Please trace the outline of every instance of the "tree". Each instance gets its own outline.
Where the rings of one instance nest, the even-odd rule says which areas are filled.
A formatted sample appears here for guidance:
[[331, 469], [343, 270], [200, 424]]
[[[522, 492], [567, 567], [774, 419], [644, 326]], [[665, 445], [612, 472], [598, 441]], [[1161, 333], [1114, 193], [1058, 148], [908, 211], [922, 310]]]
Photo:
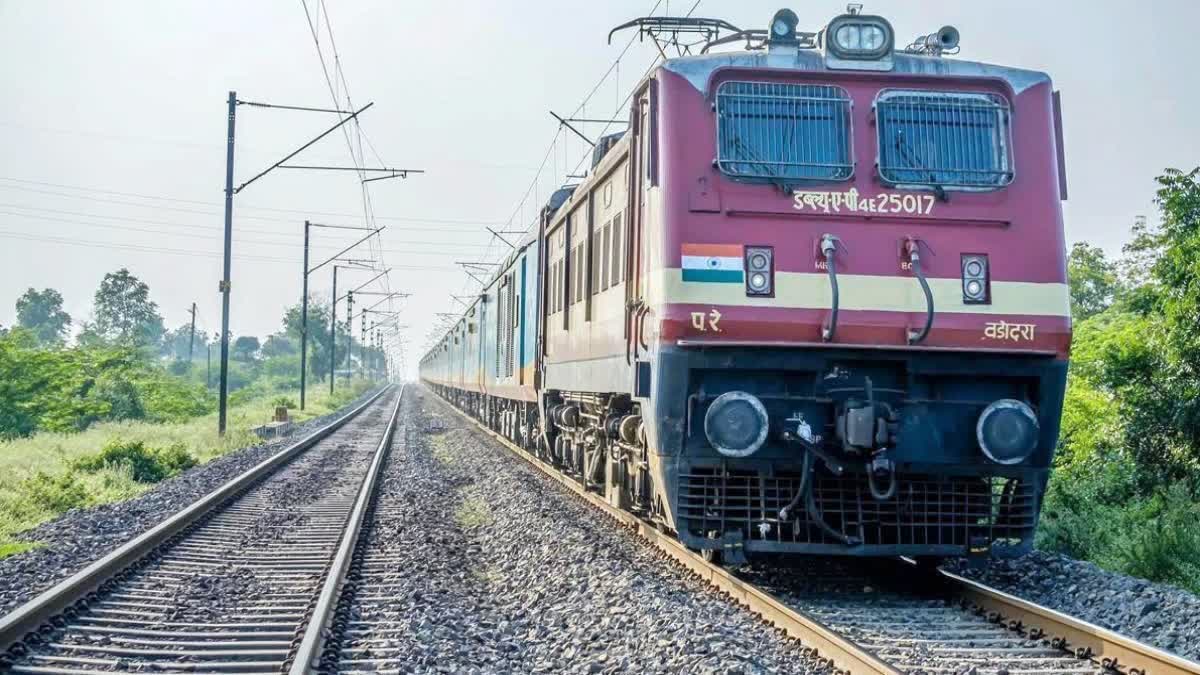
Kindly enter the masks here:
[[298, 354], [298, 344], [290, 337], [284, 334], [271, 334], [262, 347], [262, 352], [263, 356], [269, 358], [287, 356]]
[[[180, 361], [187, 361], [192, 339], [190, 322], [185, 322], [176, 328], [165, 333], [162, 343], [162, 355]], [[192, 357], [203, 360], [207, 343], [207, 336], [202, 330], [197, 330], [192, 348]]]
[[1086, 378], [1113, 394], [1119, 406], [1125, 432], [1124, 444], [1145, 480], [1151, 485], [1187, 478], [1200, 466], [1200, 320], [1200, 185], [1200, 168], [1187, 173], [1170, 169], [1158, 178], [1157, 202], [1161, 212], [1161, 228], [1151, 229], [1139, 218], [1120, 266], [1122, 282], [1118, 306], [1079, 327], [1075, 334], [1072, 351], [1072, 374]]
[[1118, 289], [1118, 281], [1115, 266], [1107, 260], [1102, 249], [1078, 241], [1071, 249], [1068, 260], [1068, 276], [1072, 317], [1077, 321], [1081, 321], [1105, 310], [1111, 305]]
[[[330, 314], [328, 306], [310, 297], [308, 305], [308, 369], [310, 374], [316, 376], [320, 381], [324, 381], [329, 372], [330, 344]], [[293, 305], [286, 309], [283, 321], [283, 326], [285, 333], [299, 344], [301, 336], [301, 305]]]
[[57, 290], [47, 288], [39, 292], [30, 287], [16, 302], [18, 325], [31, 330], [41, 345], [61, 345], [66, 337], [67, 328], [71, 323], [71, 317], [62, 309], [63, 298]]
[[1153, 263], [1151, 274], [1162, 290], [1162, 308], [1167, 324], [1168, 338], [1185, 372], [1180, 374], [1194, 378], [1200, 375], [1200, 167], [1186, 173], [1171, 168], [1157, 178], [1159, 185], [1156, 201], [1162, 211], [1162, 253]]
[[232, 348], [233, 356], [236, 360], [247, 362], [254, 360], [261, 347], [259, 339], [253, 336], [240, 336], [235, 340]]
[[164, 332], [163, 320], [158, 311], [157, 304], [150, 300], [148, 286], [130, 273], [125, 267], [114, 272], [106, 274], [94, 297], [94, 321], [87, 326], [88, 337], [109, 342], [144, 347], [158, 344]]

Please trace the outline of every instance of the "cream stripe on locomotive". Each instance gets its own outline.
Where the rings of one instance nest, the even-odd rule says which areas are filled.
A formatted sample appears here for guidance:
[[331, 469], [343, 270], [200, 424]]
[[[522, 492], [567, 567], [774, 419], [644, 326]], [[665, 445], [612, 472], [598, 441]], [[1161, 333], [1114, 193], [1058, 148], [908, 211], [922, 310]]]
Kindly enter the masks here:
[[[828, 275], [820, 273], [777, 272], [775, 276], [775, 297], [748, 297], [743, 284], [713, 284], [684, 282], [681, 268], [659, 269], [658, 282], [648, 289], [649, 300], [655, 304], [666, 302], [674, 303], [774, 307], [800, 309], [828, 309], [831, 305], [831, 291]], [[991, 281], [991, 304], [963, 304], [962, 283], [959, 279], [928, 278], [937, 312], [1003, 315], [1069, 316], [1068, 286], [1063, 283], [1038, 283], [1007, 281]], [[926, 312], [926, 303], [917, 279], [882, 275], [859, 275], [838, 273], [840, 309], [909, 312]]]

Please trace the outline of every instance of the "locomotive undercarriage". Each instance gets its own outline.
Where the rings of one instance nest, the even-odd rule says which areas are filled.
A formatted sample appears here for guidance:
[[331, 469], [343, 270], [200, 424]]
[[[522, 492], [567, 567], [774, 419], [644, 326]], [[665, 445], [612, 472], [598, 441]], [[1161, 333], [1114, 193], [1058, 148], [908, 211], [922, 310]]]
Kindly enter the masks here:
[[585, 488], [603, 495], [610, 504], [656, 522], [665, 523], [661, 505], [655, 501], [649, 453], [640, 411], [640, 405], [631, 401], [627, 394], [609, 394], [551, 391], [543, 398], [548, 420], [544, 459], [581, 483]]
[[630, 402], [629, 395], [564, 392], [548, 392], [544, 397], [546, 428], [538, 422], [543, 418], [536, 403], [509, 399], [437, 385], [429, 385], [444, 399], [531, 454], [574, 479], [590, 491], [603, 495], [609, 503], [670, 529], [661, 502], [655, 498], [649, 454], [638, 403]]

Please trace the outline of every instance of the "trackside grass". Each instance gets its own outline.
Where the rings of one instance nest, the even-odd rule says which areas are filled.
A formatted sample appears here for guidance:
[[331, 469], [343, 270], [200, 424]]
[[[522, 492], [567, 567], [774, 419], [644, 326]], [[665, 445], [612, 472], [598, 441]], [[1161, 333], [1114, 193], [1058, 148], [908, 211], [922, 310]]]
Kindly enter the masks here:
[[[229, 410], [227, 435], [218, 437], [216, 412], [177, 423], [156, 423], [141, 421], [102, 422], [76, 433], [41, 432], [26, 438], [0, 442], [0, 559], [34, 548], [39, 544], [18, 538], [20, 533], [72, 510], [125, 500], [149, 490], [155, 483], [229, 452], [260, 442], [251, 429], [270, 420], [276, 404], [281, 402], [280, 392], [263, 393], [233, 404]], [[293, 421], [302, 422], [338, 409], [367, 390], [372, 384], [364, 380], [340, 387], [331, 398], [327, 387], [315, 386], [308, 391], [306, 411], [290, 410]]]

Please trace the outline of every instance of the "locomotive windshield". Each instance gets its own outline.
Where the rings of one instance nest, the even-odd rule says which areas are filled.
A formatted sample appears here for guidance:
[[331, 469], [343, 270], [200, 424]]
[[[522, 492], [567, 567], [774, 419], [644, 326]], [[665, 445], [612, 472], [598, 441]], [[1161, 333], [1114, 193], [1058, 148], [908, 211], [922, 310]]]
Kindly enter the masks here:
[[854, 173], [850, 151], [850, 101], [845, 91], [836, 86], [733, 81], [721, 84], [717, 91], [718, 167], [729, 176], [770, 181], [824, 181], [848, 179]]
[[917, 91], [892, 91], [881, 93], [876, 103], [880, 176], [885, 182], [901, 185], [925, 185], [935, 187], [994, 188], [1006, 185], [1012, 180], [1008, 127], [1009, 111], [1003, 98], [986, 94], [948, 93]]

